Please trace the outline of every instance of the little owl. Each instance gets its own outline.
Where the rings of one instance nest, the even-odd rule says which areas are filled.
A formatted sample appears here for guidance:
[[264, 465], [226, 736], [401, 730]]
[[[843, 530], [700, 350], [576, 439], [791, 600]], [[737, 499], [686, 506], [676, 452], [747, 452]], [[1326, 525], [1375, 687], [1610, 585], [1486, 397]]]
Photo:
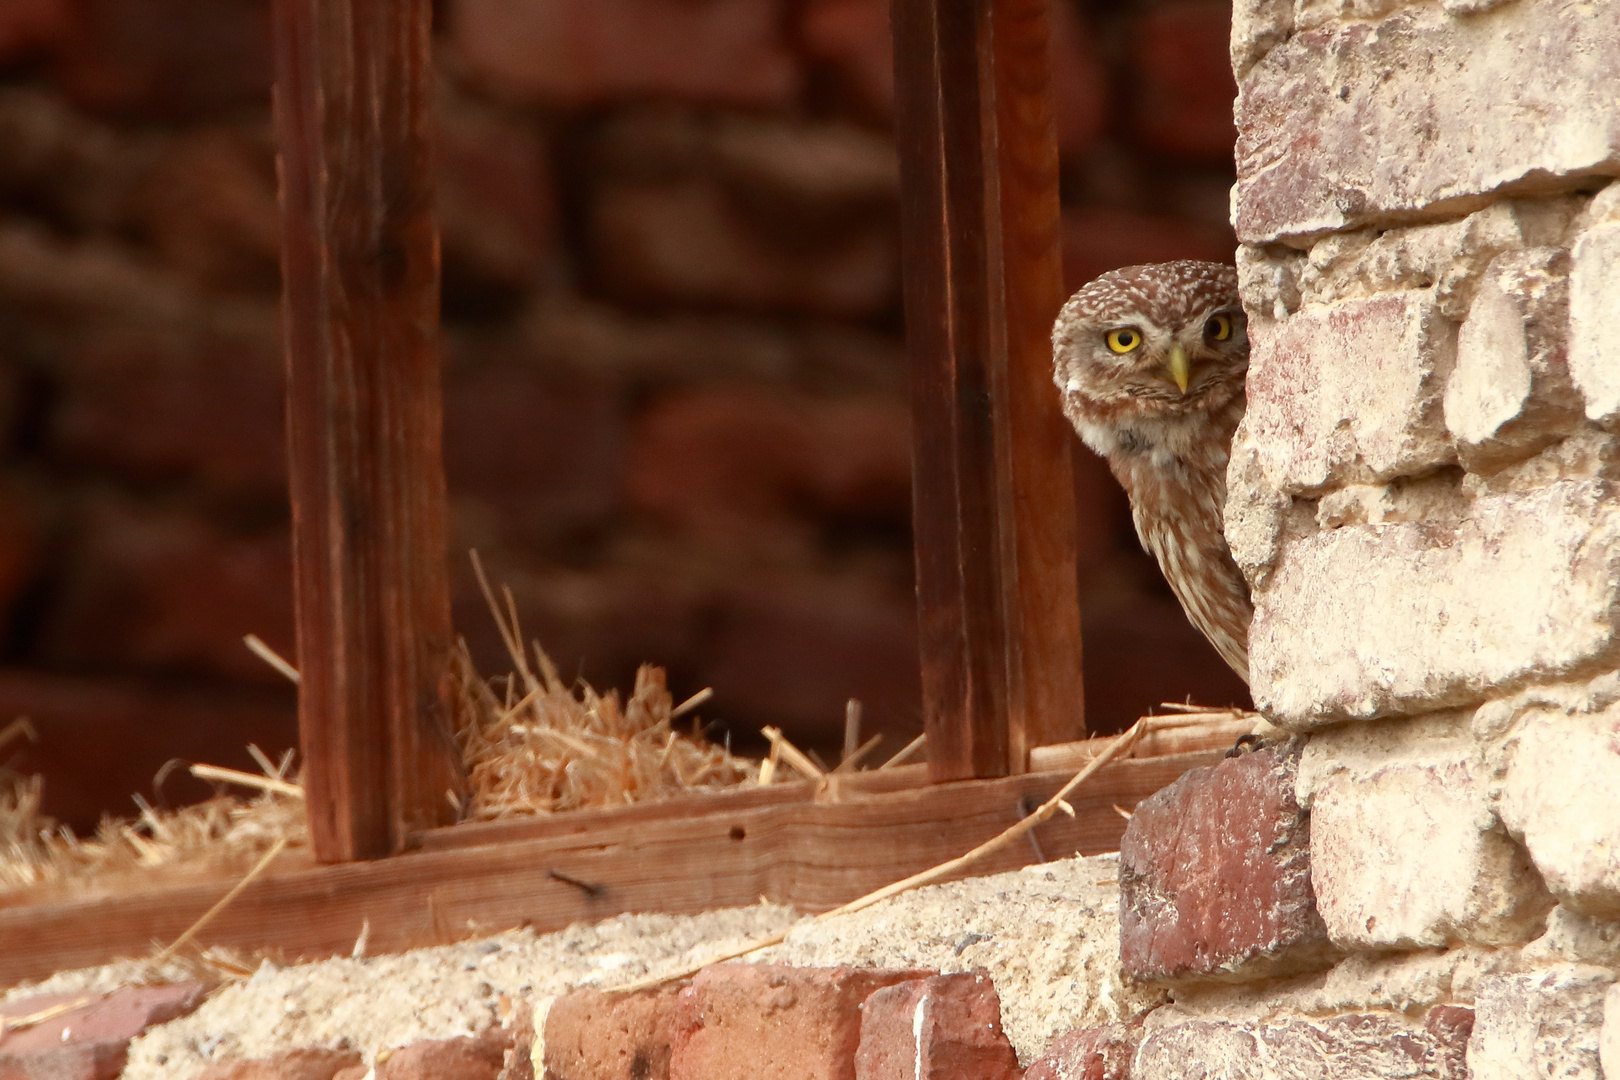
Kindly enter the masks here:
[[1055, 373], [1064, 412], [1086, 444], [1104, 458], [1129, 496], [1134, 524], [1143, 547], [1153, 554], [1188, 617], [1240, 676], [1248, 680], [1248, 632], [1252, 611], [1248, 587], [1232, 557], [1223, 533], [1226, 470], [1234, 431], [1244, 412], [1249, 345], [1233, 267], [1190, 260], [1112, 270], [1084, 286], [1064, 306], [1053, 329]]

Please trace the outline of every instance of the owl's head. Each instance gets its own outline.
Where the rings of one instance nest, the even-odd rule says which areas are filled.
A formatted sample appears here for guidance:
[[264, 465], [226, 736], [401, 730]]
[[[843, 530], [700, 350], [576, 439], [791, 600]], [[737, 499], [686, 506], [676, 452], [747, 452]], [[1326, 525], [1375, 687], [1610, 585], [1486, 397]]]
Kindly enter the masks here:
[[1207, 434], [1211, 420], [1241, 410], [1249, 346], [1234, 268], [1220, 264], [1186, 260], [1116, 269], [1089, 282], [1066, 302], [1053, 328], [1054, 380], [1062, 396], [1064, 411], [1089, 447], [1108, 458], [1117, 453], [1165, 452], [1179, 456]]

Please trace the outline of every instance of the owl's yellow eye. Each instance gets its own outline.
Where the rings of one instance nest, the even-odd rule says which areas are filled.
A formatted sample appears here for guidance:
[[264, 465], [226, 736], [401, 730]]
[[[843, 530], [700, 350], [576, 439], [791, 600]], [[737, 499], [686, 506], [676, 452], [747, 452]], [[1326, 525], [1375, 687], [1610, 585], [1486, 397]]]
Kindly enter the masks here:
[[1217, 341], [1224, 341], [1231, 338], [1233, 330], [1233, 323], [1231, 317], [1225, 314], [1215, 314], [1209, 318], [1204, 327], [1205, 336]]
[[1113, 329], [1106, 334], [1105, 341], [1111, 351], [1117, 354], [1123, 354], [1131, 352], [1141, 344], [1142, 336], [1137, 329], [1130, 327]]

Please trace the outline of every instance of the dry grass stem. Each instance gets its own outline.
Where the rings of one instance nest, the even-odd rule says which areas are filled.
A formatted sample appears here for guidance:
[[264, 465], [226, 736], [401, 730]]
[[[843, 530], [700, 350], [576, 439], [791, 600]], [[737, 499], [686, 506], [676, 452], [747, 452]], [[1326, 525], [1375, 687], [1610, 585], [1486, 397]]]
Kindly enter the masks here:
[[281, 780], [272, 775], [261, 776], [223, 767], [195, 763], [189, 767], [190, 774], [199, 779], [225, 782], [264, 791], [273, 792], [301, 799], [305, 796], [304, 791], [300, 785]]
[[208, 924], [243, 892], [270, 864], [287, 847], [287, 837], [280, 837], [256, 864], [229, 891], [172, 943], [164, 949], [154, 958], [153, 963], [160, 965], [174, 955], [187, 944]]
[[844, 740], [840, 764], [844, 763], [857, 752], [861, 743], [860, 736], [863, 710], [859, 700], [851, 698], [846, 701], [845, 714]]
[[879, 771], [899, 766], [923, 748], [926, 744], [927, 737], [926, 732], [917, 736], [902, 749], [879, 766]]
[[[1061, 809], [1073, 814], [1066, 798], [1108, 762], [1128, 752], [1147, 730], [1148, 720], [1140, 720], [1070, 779], [1051, 797], [1017, 823], [963, 855], [879, 889], [815, 917], [815, 922], [823, 922], [857, 912], [889, 898], [948, 878], [1029, 832]], [[647, 977], [621, 986], [606, 988], [611, 992], [634, 992], [690, 977], [709, 965], [739, 958], [786, 941], [790, 929], [749, 941], [741, 946], [706, 958], [700, 962], [670, 973]]]
[[713, 687], [705, 687], [674, 708], [671, 714], [671, 718], [677, 718], [694, 710], [711, 699], [714, 695]]
[[25, 1030], [92, 1003], [95, 999], [95, 995], [86, 995], [50, 1006], [35, 1012], [17, 1017], [0, 1016], [0, 1041], [11, 1032]]
[[278, 672], [295, 684], [301, 684], [301, 677], [296, 667], [269, 646], [256, 635], [251, 633], [244, 636], [244, 644], [257, 656]]
[[880, 733], [874, 735], [867, 741], [845, 757], [832, 771], [830, 775], [847, 774], [856, 770], [861, 761], [865, 759], [882, 741], [884, 735]]
[[807, 755], [791, 743], [779, 729], [772, 726], [762, 727], [762, 733], [772, 744], [773, 756], [779, 760], [784, 761], [806, 778], [818, 782], [825, 777], [826, 771], [819, 766]]
[[[39, 740], [38, 733], [27, 717], [19, 717], [0, 729], [0, 752], [4, 750], [10, 743], [22, 738], [26, 738], [31, 742], [36, 744]], [[6, 756], [0, 753], [0, 758]]]
[[856, 912], [888, 898], [947, 877], [1011, 842], [1047, 820], [1061, 808], [1072, 814], [1066, 801], [1067, 797], [1105, 764], [1129, 751], [1146, 730], [1145, 722], [1139, 720], [1107, 750], [1093, 759], [1041, 806], [1012, 826], [961, 856], [885, 887], [816, 917], [821, 921]]

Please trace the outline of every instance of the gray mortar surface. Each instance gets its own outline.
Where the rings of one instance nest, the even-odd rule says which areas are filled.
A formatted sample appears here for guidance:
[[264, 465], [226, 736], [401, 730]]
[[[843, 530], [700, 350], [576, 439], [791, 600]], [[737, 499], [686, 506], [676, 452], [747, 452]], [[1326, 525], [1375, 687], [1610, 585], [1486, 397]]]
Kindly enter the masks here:
[[[537, 1005], [576, 986], [611, 986], [686, 966], [794, 924], [799, 917], [787, 908], [763, 904], [690, 916], [627, 915], [550, 934], [514, 931], [453, 945], [369, 958], [339, 958], [284, 968], [265, 963], [251, 979], [223, 987], [193, 1014], [151, 1030], [131, 1044], [125, 1080], [187, 1080], [208, 1064], [269, 1055], [297, 1047], [353, 1048], [370, 1061], [381, 1050], [422, 1040], [467, 1035], [501, 1022], [521, 1002]], [[1023, 1062], [1038, 1056], [1052, 1037], [1079, 1025], [1104, 1022], [1139, 1013], [1164, 999], [1159, 992], [1123, 984], [1118, 963], [1117, 855], [1063, 861], [916, 890], [854, 914], [823, 922], [800, 920], [785, 943], [748, 959], [805, 966], [856, 965], [984, 972], [994, 978], [1002, 1004], [1004, 1025]], [[24, 992], [65, 991], [118, 984], [118, 968], [65, 973]]]

